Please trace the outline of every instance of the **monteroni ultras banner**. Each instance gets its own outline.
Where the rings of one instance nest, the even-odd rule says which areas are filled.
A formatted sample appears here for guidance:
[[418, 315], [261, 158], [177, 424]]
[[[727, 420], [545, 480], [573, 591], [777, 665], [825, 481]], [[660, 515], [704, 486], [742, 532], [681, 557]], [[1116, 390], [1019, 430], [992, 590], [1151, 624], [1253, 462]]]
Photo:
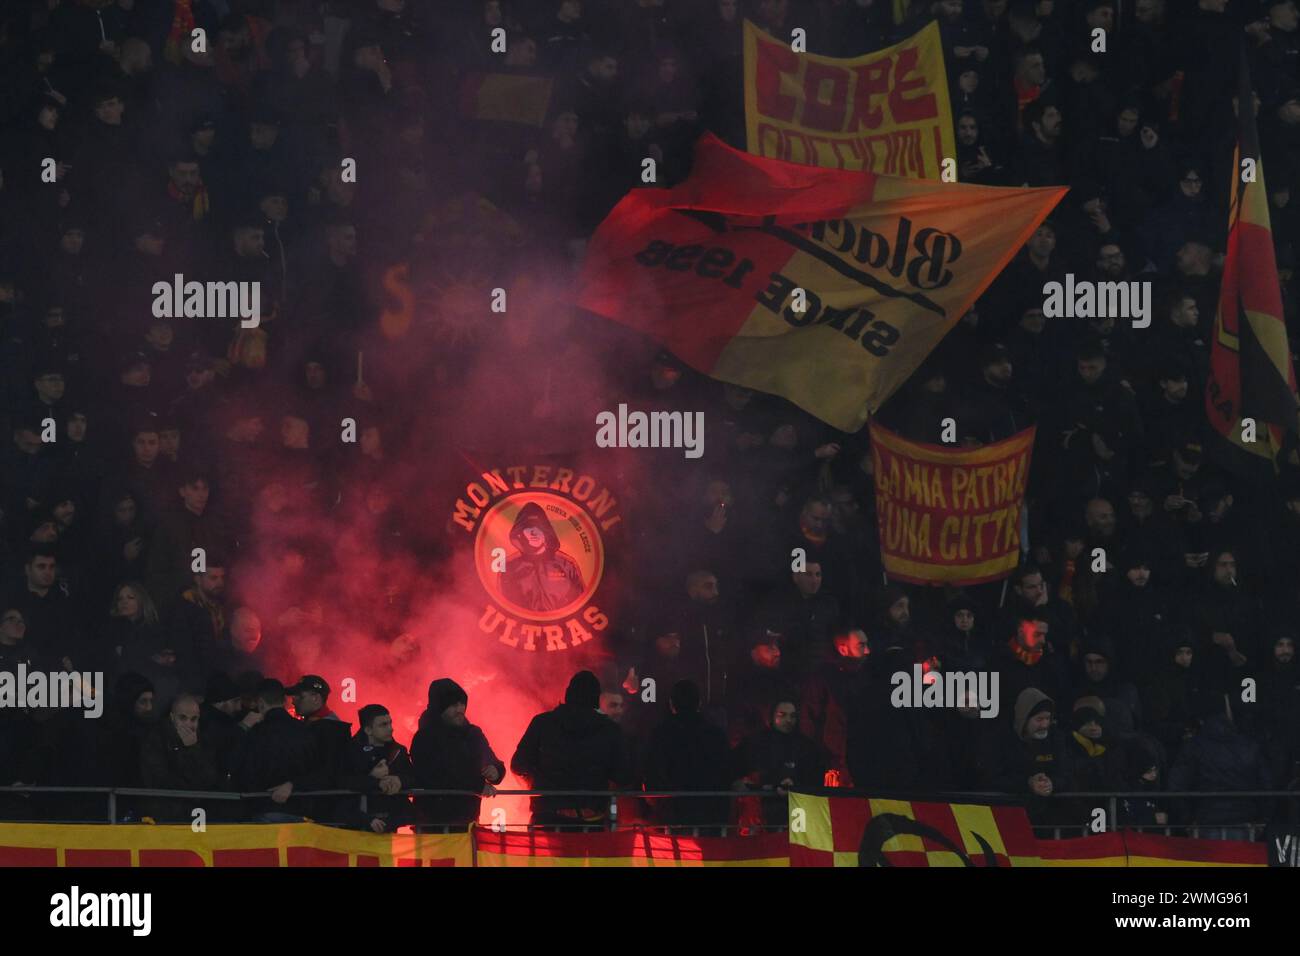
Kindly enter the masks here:
[[939, 179], [943, 158], [955, 156], [952, 118], [938, 25], [934, 22], [899, 44], [857, 58], [841, 59], [794, 52], [789, 41], [772, 37], [746, 20], [744, 27], [744, 60], [747, 149], [754, 155], [823, 167], [869, 171], [908, 178]]
[[873, 422], [870, 428], [882, 562], [889, 577], [920, 584], [977, 584], [999, 579], [1014, 570], [1020, 557], [1020, 514], [1028, 477], [1034, 433], [1033, 427], [1000, 442], [976, 448], [951, 448], [906, 440]]
[[918, 181], [762, 159], [734, 149], [708, 133], [697, 142], [691, 177], [672, 189], [633, 189], [610, 213], [592, 239], [579, 283], [578, 306], [654, 337], [690, 366], [716, 379], [783, 396], [838, 429], [854, 432], [906, 379], [989, 284], [1064, 195], [1065, 188], [1017, 189]]

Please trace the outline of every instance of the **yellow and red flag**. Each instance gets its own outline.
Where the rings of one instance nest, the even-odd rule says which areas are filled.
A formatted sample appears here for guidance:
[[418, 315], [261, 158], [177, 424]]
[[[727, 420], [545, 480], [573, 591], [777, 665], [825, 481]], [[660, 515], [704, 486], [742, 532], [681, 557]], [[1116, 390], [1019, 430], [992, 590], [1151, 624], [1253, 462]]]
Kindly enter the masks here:
[[1002, 867], [1040, 865], [1038, 845], [1022, 806], [931, 802], [858, 797], [818, 796], [793, 792], [789, 794], [791, 815], [789, 852], [791, 866], [894, 866], [921, 867], [954, 866]]
[[789, 865], [788, 843], [785, 832], [772, 832], [743, 837], [690, 837], [634, 831], [598, 833], [551, 833], [520, 831], [497, 832], [477, 827], [474, 831], [476, 865], [500, 867], [785, 867]]
[[1266, 867], [1267, 849], [1265, 844], [1252, 842], [1185, 838], [1125, 831], [1113, 831], [1080, 838], [1038, 841], [1043, 866], [1060, 867]]
[[906, 440], [872, 421], [870, 427], [881, 557], [889, 577], [913, 583], [965, 585], [994, 581], [1012, 572], [1020, 561], [1020, 519], [1035, 431], [1032, 427], [1000, 442], [976, 448], [947, 447]]
[[438, 867], [473, 865], [470, 834], [376, 834], [308, 823], [278, 825], [218, 824], [196, 833], [189, 825], [116, 825], [0, 824], [0, 866], [83, 867]]
[[952, 118], [939, 28], [936, 21], [899, 44], [856, 58], [843, 59], [793, 52], [790, 42], [773, 37], [746, 20], [744, 27], [744, 61], [747, 150], [763, 157], [832, 168], [869, 171], [904, 177], [939, 180], [944, 158], [956, 157]]
[[1015, 189], [926, 182], [761, 159], [733, 149], [709, 133], [698, 141], [691, 177], [672, 189], [637, 189], [625, 196], [595, 232], [579, 281], [578, 306], [656, 338], [686, 363], [716, 379], [780, 395], [841, 430], [854, 432], [907, 378], [1001, 270], [1065, 193], [1065, 188]]
[[[1238, 81], [1238, 140], [1234, 158], [1227, 245], [1218, 308], [1214, 323], [1205, 403], [1212, 434], [1208, 450], [1230, 470], [1249, 476], [1268, 477], [1277, 472], [1276, 458], [1287, 432], [1296, 429], [1300, 401], [1286, 328], [1269, 215], [1268, 198], [1253, 108], [1254, 96], [1243, 50]], [[1257, 427], [1253, 441], [1244, 440], [1243, 419], [1253, 419]]]

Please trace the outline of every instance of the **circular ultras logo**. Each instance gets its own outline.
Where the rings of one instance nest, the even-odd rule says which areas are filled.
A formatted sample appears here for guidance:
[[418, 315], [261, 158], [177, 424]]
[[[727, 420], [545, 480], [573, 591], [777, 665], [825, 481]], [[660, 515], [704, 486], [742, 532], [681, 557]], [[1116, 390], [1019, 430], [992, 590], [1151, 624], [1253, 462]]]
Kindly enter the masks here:
[[604, 570], [605, 555], [600, 530], [592, 516], [579, 504], [552, 492], [528, 491], [512, 494], [495, 502], [482, 516], [475, 540], [475, 563], [481, 583], [501, 608], [525, 620], [555, 622], [579, 613], [596, 592]]

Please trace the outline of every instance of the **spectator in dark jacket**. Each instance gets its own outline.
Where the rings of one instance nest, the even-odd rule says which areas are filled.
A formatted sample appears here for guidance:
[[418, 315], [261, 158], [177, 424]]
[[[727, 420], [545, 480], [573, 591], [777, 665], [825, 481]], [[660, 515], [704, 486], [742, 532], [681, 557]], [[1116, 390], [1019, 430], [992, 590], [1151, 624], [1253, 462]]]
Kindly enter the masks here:
[[886, 632], [881, 638], [882, 647], [872, 655], [858, 692], [850, 698], [847, 719], [846, 763], [855, 787], [885, 790], [905, 789], [916, 785], [921, 776], [924, 757], [922, 728], [915, 710], [893, 707], [893, 674], [900, 672], [910, 675], [915, 656], [901, 634]]
[[[1241, 733], [1235, 725], [1229, 697], [1222, 697], [1222, 710], [1215, 709], [1203, 718], [1199, 731], [1186, 743], [1170, 771], [1169, 786], [1172, 791], [1203, 791], [1220, 792], [1269, 790], [1272, 782], [1266, 760], [1258, 743]], [[1207, 797], [1195, 801], [1194, 806], [1182, 806], [1182, 815], [1187, 822], [1196, 824], [1202, 838], [1233, 840], [1250, 840], [1250, 833], [1245, 824], [1265, 822], [1266, 801], [1249, 797]]]
[[[191, 694], [180, 694], [173, 702], [167, 719], [157, 724], [143, 740], [140, 747], [141, 784], [144, 788], [199, 791], [210, 791], [219, 788], [219, 777], [215, 750], [200, 726], [200, 706], [198, 698]], [[206, 822], [207, 806], [202, 798], [191, 797], [178, 799], [150, 798], [142, 803], [142, 812], [160, 822], [193, 822], [195, 808], [203, 809]]]
[[[431, 682], [428, 689], [428, 707], [420, 716], [418, 728], [411, 745], [411, 758], [417, 787], [423, 789], [467, 790], [479, 794], [491, 794], [493, 785], [502, 782], [506, 768], [495, 754], [481, 729], [466, 719], [468, 695], [454, 680], [443, 678]], [[480, 796], [426, 796], [415, 798], [418, 826], [463, 828], [478, 818]]]
[[242, 693], [234, 681], [225, 672], [216, 672], [208, 678], [200, 711], [200, 720], [205, 741], [212, 747], [217, 763], [219, 785], [224, 789], [234, 770], [239, 751], [242, 747], [248, 731], [263, 718], [256, 710], [245, 711]]
[[293, 797], [293, 792], [318, 789], [321, 783], [320, 761], [316, 737], [306, 723], [292, 717], [284, 708], [286, 689], [278, 680], [266, 679], [257, 686], [255, 709], [263, 715], [263, 720], [249, 731], [234, 778], [240, 792], [268, 791], [268, 799], [251, 802], [247, 811], [254, 822], [294, 822], [302, 819], [307, 808], [304, 800]]
[[[652, 731], [646, 757], [645, 783], [648, 790], [699, 791], [723, 791], [730, 787], [727, 771], [729, 752], [725, 735], [722, 730], [704, 719], [700, 712], [700, 690], [693, 681], [682, 680], [672, 688], [670, 699], [671, 714]], [[728, 821], [728, 800], [715, 798], [694, 799], [658, 799], [651, 802], [655, 820], [670, 825], [695, 826], [725, 825]]]
[[867, 670], [869, 647], [866, 634], [860, 630], [848, 630], [837, 633], [833, 639], [834, 658], [818, 665], [804, 685], [800, 695], [803, 706], [800, 710], [801, 732], [826, 748], [831, 760], [831, 768], [840, 786], [853, 786], [847, 763], [848, 720], [856, 695], [861, 691]]
[[1052, 794], [1073, 789], [1074, 779], [1072, 753], [1062, 735], [1053, 728], [1054, 701], [1037, 688], [1029, 687], [1020, 692], [1015, 701], [1012, 729], [1014, 736], [1007, 736], [990, 765], [992, 786], [1003, 792], [1027, 798], [1027, 811], [1033, 825], [1055, 825], [1081, 822], [1076, 811], [1059, 800], [1051, 800]]
[[[340, 719], [327, 705], [331, 687], [318, 675], [304, 675], [298, 683], [286, 689], [286, 694], [292, 695], [295, 712], [311, 731], [316, 742], [318, 789], [332, 789], [339, 786], [339, 779], [348, 761], [348, 752], [351, 742], [351, 723]], [[321, 797], [312, 799], [311, 813], [318, 819], [336, 821], [346, 818], [350, 812], [350, 801], [346, 798]]]
[[1258, 643], [1262, 622], [1258, 603], [1238, 585], [1238, 564], [1233, 550], [1221, 547], [1212, 550], [1208, 562], [1209, 578], [1189, 594], [1188, 620], [1198, 641], [1197, 656], [1207, 680], [1207, 689], [1216, 694], [1240, 692], [1240, 681], [1258, 661]]
[[1072, 716], [1073, 765], [1075, 770], [1075, 789], [1084, 792], [1102, 792], [1124, 790], [1124, 750], [1110, 731], [1106, 704], [1099, 696], [1082, 696], [1075, 701]]
[[1117, 678], [1113, 671], [1114, 650], [1112, 642], [1104, 636], [1096, 635], [1086, 640], [1080, 649], [1080, 674], [1075, 690], [1078, 696], [1093, 695], [1105, 701], [1108, 732], [1112, 735], [1125, 735], [1134, 732], [1141, 724], [1141, 711], [1138, 692], [1133, 683]]
[[358, 808], [355, 816], [358, 826], [379, 833], [392, 832], [411, 821], [411, 808], [409, 798], [400, 792], [414, 787], [415, 779], [407, 749], [393, 739], [393, 724], [391, 714], [383, 705], [371, 704], [360, 708], [358, 719], [361, 729], [353, 736], [346, 754], [339, 782], [343, 788], [357, 791], [366, 795], [365, 811]]
[[737, 789], [743, 789], [747, 786], [763, 791], [775, 793], [780, 799], [764, 799], [763, 804], [763, 820], [769, 826], [789, 825], [786, 794], [791, 790], [809, 791], [822, 788], [830, 760], [823, 747], [798, 731], [798, 705], [793, 699], [778, 700], [771, 713], [771, 725], [742, 742], [735, 755]]
[[1194, 729], [1196, 715], [1202, 709], [1203, 691], [1203, 680], [1196, 661], [1195, 640], [1186, 633], [1170, 641], [1159, 671], [1144, 688], [1145, 729], [1157, 739], [1172, 759], [1176, 756]]
[[[569, 682], [563, 705], [533, 718], [518, 745], [510, 765], [512, 772], [528, 781], [530, 787], [540, 790], [602, 790], [627, 784], [629, 775], [621, 731], [608, 717], [598, 712], [600, 682], [591, 671], [580, 671]], [[533, 822], [539, 824], [600, 823], [608, 813], [608, 799], [597, 797], [538, 796], [533, 798]]]

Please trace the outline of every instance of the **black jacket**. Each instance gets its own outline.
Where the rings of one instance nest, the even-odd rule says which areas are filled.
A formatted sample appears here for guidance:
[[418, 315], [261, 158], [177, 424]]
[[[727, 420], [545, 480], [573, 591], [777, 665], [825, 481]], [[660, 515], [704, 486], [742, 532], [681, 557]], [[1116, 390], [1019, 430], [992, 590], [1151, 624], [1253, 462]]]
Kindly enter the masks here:
[[[290, 781], [295, 792], [324, 788], [324, 778], [317, 740], [305, 722], [295, 719], [282, 708], [275, 708], [267, 713], [262, 721], [249, 731], [234, 777], [237, 788], [243, 792], [268, 790]], [[307, 814], [307, 802], [292, 795], [286, 803], [277, 805], [268, 799], [249, 802], [249, 814], [277, 812]]]
[[[456, 789], [480, 792], [484, 785], [483, 768], [494, 766], [500, 775], [498, 783], [505, 776], [505, 766], [492, 750], [483, 732], [478, 726], [468, 723], [460, 727], [451, 726], [442, 722], [439, 715], [426, 712], [420, 718], [419, 728], [411, 743], [411, 757], [416, 787], [424, 789]], [[466, 825], [478, 818], [480, 798], [473, 796], [427, 796], [415, 799], [417, 818], [421, 825]]]
[[[1176, 791], [1242, 791], [1271, 789], [1271, 776], [1259, 745], [1236, 729], [1226, 716], [1216, 714], [1205, 721], [1199, 733], [1186, 743], [1169, 774], [1169, 789]], [[1219, 798], [1198, 799], [1190, 812], [1196, 824], [1237, 825], [1262, 820], [1266, 801], [1252, 798]]]
[[[143, 738], [140, 749], [141, 783], [144, 788], [201, 791], [211, 791], [221, 788], [215, 751], [204, 732], [200, 730], [196, 744], [187, 747], [183, 745], [170, 719], [164, 719]], [[162, 822], [191, 822], [193, 808], [206, 806], [199, 798], [150, 798], [142, 803], [142, 812]]]
[[385, 820], [389, 832], [410, 822], [411, 810], [409, 798], [403, 794], [387, 795], [381, 792], [378, 779], [370, 773], [381, 760], [386, 761], [389, 773], [399, 778], [403, 791], [415, 787], [415, 777], [407, 749], [395, 741], [382, 745], [372, 745], [364, 731], [358, 731], [351, 739], [344, 755], [344, 761], [338, 781], [340, 787], [367, 795], [366, 812], [362, 815], [358, 801], [355, 813], [349, 813], [346, 818], [353, 821], [361, 828], [368, 828], [371, 820], [378, 818]]
[[[621, 786], [628, 783], [630, 775], [621, 731], [608, 717], [594, 710], [566, 703], [533, 718], [519, 743], [510, 765], [514, 774], [531, 779], [532, 787], [542, 790], [607, 790], [611, 782]], [[598, 816], [607, 811], [608, 801], [598, 797], [542, 797], [533, 798], [534, 816], [566, 810]]]
[[[676, 713], [666, 718], [652, 732], [646, 756], [645, 782], [648, 790], [721, 791], [731, 789], [728, 772], [729, 752], [725, 733], [696, 713]], [[666, 824], [703, 826], [729, 823], [728, 800], [724, 797], [680, 800], [658, 799], [651, 802], [655, 819]]]

